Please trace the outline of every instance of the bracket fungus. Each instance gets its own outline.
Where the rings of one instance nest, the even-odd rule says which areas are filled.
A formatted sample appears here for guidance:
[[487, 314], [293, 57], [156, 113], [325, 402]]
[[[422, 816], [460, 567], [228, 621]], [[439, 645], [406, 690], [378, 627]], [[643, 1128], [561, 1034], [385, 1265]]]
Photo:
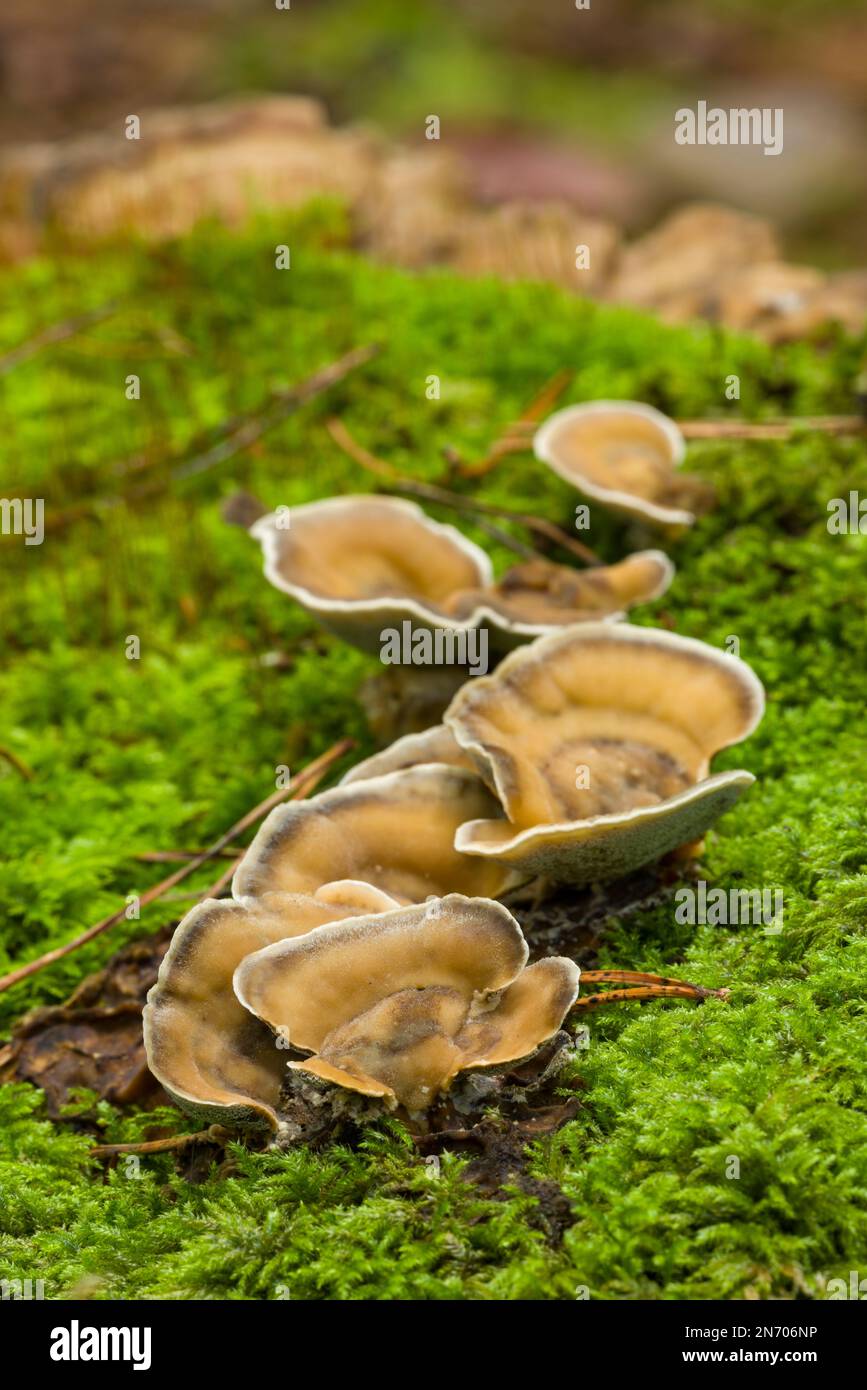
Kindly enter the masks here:
[[263, 546], [265, 576], [274, 586], [291, 596], [326, 627], [363, 650], [379, 656], [383, 629], [398, 627], [405, 619], [428, 631], [451, 626], [444, 607], [450, 595], [461, 589], [483, 587], [493, 580], [490, 557], [453, 527], [432, 521], [416, 503], [368, 494], [332, 498], [292, 508], [288, 526], [283, 525], [280, 512], [259, 517], [249, 531]]
[[419, 732], [405, 735], [377, 753], [355, 765], [342, 777], [340, 785], [344, 786], [388, 773], [426, 764], [444, 764], [474, 771], [473, 759], [458, 744], [449, 728], [441, 724]]
[[710, 760], [716, 752], [749, 736], [764, 712], [764, 690], [745, 662], [703, 643], [655, 629], [588, 623], [544, 638], [506, 658], [493, 674], [463, 686], [446, 712], [445, 721], [504, 807], [508, 820], [475, 819], [460, 826], [454, 843], [459, 851], [551, 880], [583, 885], [619, 877], [699, 838], [755, 779], [744, 769], [710, 775]]
[[[408, 626], [414, 640], [420, 633], [465, 635], [484, 630], [500, 654], [561, 626], [594, 619], [620, 620], [629, 608], [659, 596], [668, 588], [675, 570], [670, 560], [659, 551], [638, 552], [615, 564], [582, 572], [541, 559], [515, 566], [495, 583], [489, 556], [453, 527], [434, 522], [414, 503], [390, 497], [359, 495], [328, 499], [294, 508], [287, 526], [278, 512], [259, 517], [249, 529], [264, 549], [266, 577], [333, 632], [370, 654], [382, 655], [384, 633]], [[432, 672], [412, 670], [411, 678], [424, 684], [432, 680]], [[458, 664], [465, 671], [470, 659], [462, 655]]]
[[474, 817], [494, 817], [501, 812], [497, 802], [473, 770], [436, 764], [412, 767], [339, 787], [273, 810], [260, 828], [235, 875], [232, 894], [238, 899], [270, 892], [311, 893], [336, 880], [360, 880], [373, 885], [405, 904], [433, 896], [461, 890], [478, 896], [497, 896], [513, 882], [515, 876], [501, 865], [479, 863], [454, 849], [457, 826]]
[[207, 900], [193, 908], [176, 930], [155, 984], [149, 992], [143, 1016], [144, 1040], [150, 1069], [176, 1103], [203, 1121], [277, 1126], [276, 1105], [286, 1062], [275, 1049], [272, 1034], [239, 1004], [232, 987], [233, 972], [244, 957], [272, 943], [304, 933], [341, 918], [380, 911], [396, 906], [392, 898], [367, 884], [343, 882], [313, 894], [267, 895], [260, 900], [227, 901]]
[[685, 441], [675, 422], [647, 404], [628, 401], [595, 401], [564, 408], [549, 416], [533, 437], [534, 455], [589, 498], [614, 511], [619, 511], [651, 525], [680, 528], [693, 525], [697, 514], [713, 503], [712, 487], [696, 477], [676, 474], [685, 456]]
[[528, 947], [518, 924], [505, 907], [489, 900], [452, 895], [315, 930], [300, 938], [278, 942], [245, 957], [234, 974], [237, 999], [297, 1051], [313, 1055], [286, 1063], [289, 1068], [418, 1114], [445, 1092], [460, 1070], [498, 1066], [530, 1056], [559, 1029], [578, 994], [580, 971], [572, 961], [554, 956], [527, 967]]
[[[235, 902], [209, 900], [196, 906], [179, 925], [144, 1010], [144, 1039], [150, 1069], [178, 1105], [202, 1122], [267, 1130], [292, 1137], [293, 1077], [312, 1079], [315, 1087], [355, 1093], [418, 1116], [443, 1096], [459, 1073], [486, 1069], [488, 1074], [533, 1057], [559, 1031], [570, 1008], [592, 1008], [609, 1001], [658, 997], [702, 998], [725, 993], [674, 980], [626, 971], [583, 972], [568, 958], [546, 957], [528, 966], [528, 947], [517, 921], [500, 902], [454, 894], [407, 906], [365, 883], [343, 881], [309, 895], [275, 893]], [[577, 1000], [580, 980], [589, 983], [616, 982], [635, 986]]]
[[483, 590], [464, 591], [452, 596], [449, 602], [450, 611], [458, 618], [481, 613], [493, 630], [494, 640], [502, 647], [514, 647], [518, 640], [545, 635], [554, 628], [595, 620], [619, 621], [629, 608], [652, 600], [666, 591], [674, 575], [674, 564], [659, 549], [633, 553], [613, 565], [599, 566], [582, 571], [540, 559], [535, 559], [513, 567], [496, 583]]

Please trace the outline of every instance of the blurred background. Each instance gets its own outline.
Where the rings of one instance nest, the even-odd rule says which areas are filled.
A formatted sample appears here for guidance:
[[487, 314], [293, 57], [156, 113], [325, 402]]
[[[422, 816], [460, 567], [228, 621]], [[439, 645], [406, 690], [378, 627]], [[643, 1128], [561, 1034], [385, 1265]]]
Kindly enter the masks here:
[[[686, 201], [710, 198], [768, 218], [781, 234], [786, 257], [833, 270], [863, 263], [867, 212], [864, 150], [867, 121], [867, 5], [856, 0], [622, 0], [592, 0], [590, 10], [577, 11], [571, 0], [302, 0], [279, 12], [270, 0], [69, 0], [60, 5], [36, 6], [32, 0], [4, 0], [0, 17], [0, 140], [5, 152], [117, 129], [127, 114], [261, 93], [305, 94], [323, 101], [331, 124], [365, 123], [395, 142], [415, 146], [424, 141], [423, 116], [435, 112], [442, 121], [442, 146], [461, 161], [462, 174], [478, 201], [568, 199], [589, 216], [610, 221], [633, 237]], [[753, 148], [681, 148], [673, 141], [673, 111], [702, 99], [718, 104], [785, 108], [785, 156], [767, 159]], [[0, 191], [0, 210], [8, 210], [17, 186], [7, 183]]]

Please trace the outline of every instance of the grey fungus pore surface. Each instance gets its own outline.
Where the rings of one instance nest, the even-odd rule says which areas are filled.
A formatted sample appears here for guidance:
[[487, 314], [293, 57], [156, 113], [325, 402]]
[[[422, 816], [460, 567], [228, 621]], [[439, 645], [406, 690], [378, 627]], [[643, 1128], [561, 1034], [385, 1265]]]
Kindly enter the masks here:
[[340, 884], [321, 894], [267, 895], [259, 900], [231, 901], [207, 900], [192, 909], [177, 928], [143, 1013], [144, 1038], [149, 1068], [177, 1104], [201, 1121], [277, 1127], [276, 1109], [285, 1063], [270, 1031], [239, 1004], [232, 986], [233, 973], [243, 957], [279, 940], [299, 935], [339, 919], [393, 908], [394, 900], [365, 884]]
[[595, 401], [565, 408], [549, 416], [536, 433], [533, 444], [536, 457], [590, 499], [610, 509], [630, 515], [652, 525], [681, 528], [694, 524], [697, 510], [707, 506], [711, 489], [698, 478], [676, 473], [685, 455], [685, 442], [676, 424], [655, 408], [636, 401]]
[[292, 1048], [313, 1054], [309, 1059], [288, 1062], [288, 1067], [417, 1113], [426, 1109], [446, 1090], [457, 1073], [470, 1067], [500, 1065], [529, 1056], [559, 1029], [578, 992], [580, 970], [568, 959], [550, 958], [526, 969], [528, 949], [519, 925], [502, 904], [453, 894], [428, 902], [354, 920], [267, 947], [246, 958], [234, 973], [235, 992], [245, 1007], [285, 1037]]
[[522, 872], [578, 885], [619, 877], [701, 837], [755, 779], [744, 769], [710, 775], [710, 760], [716, 752], [747, 737], [761, 719], [765, 696], [758, 678], [743, 661], [700, 642], [654, 629], [589, 623], [542, 639], [508, 657], [493, 675], [475, 680], [457, 693], [444, 719], [505, 808], [508, 821], [479, 819], [460, 826], [455, 845], [463, 853], [507, 864]]
[[383, 629], [399, 627], [405, 619], [428, 631], [451, 626], [443, 605], [455, 590], [488, 585], [493, 575], [488, 555], [453, 527], [432, 521], [416, 503], [373, 495], [355, 495], [327, 499], [292, 508], [286, 526], [279, 512], [260, 517], [249, 530], [263, 547], [265, 576], [274, 586], [291, 596], [326, 627], [363, 650], [379, 655]]
[[335, 880], [361, 880], [407, 904], [454, 891], [495, 898], [515, 881], [511, 871], [493, 863], [482, 866], [478, 860], [460, 854], [453, 845], [458, 826], [469, 819], [502, 815], [500, 806], [478, 776], [468, 769], [434, 764], [400, 770], [347, 785], [274, 809], [263, 823], [235, 875], [232, 894], [238, 899], [270, 892], [311, 892]]

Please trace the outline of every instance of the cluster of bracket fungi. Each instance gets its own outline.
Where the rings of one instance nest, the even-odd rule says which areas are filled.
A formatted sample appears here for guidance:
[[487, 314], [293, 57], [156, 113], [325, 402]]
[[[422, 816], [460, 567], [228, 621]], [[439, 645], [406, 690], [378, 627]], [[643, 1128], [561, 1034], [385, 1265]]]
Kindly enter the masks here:
[[[250, 528], [264, 549], [266, 576], [330, 629], [366, 651], [378, 651], [382, 628], [405, 619], [432, 629], [458, 623], [485, 628], [502, 659], [492, 673], [460, 683], [438, 725], [403, 737], [352, 769], [336, 788], [271, 811], [235, 873], [230, 901], [209, 900], [194, 908], [177, 929], [145, 1009], [145, 1038], [150, 1068], [176, 1102], [204, 1122], [262, 1127], [291, 1142], [293, 1096], [388, 1108], [416, 1121], [463, 1080], [488, 1076], [539, 1054], [556, 1037], [577, 1001], [581, 971], [569, 958], [551, 955], [529, 965], [525, 934], [501, 898], [553, 884], [588, 886], [616, 880], [697, 841], [754, 779], [747, 771], [710, 772], [713, 755], [747, 737], [763, 715], [763, 687], [747, 664], [702, 642], [620, 621], [628, 607], [662, 593], [674, 573], [667, 556], [651, 550], [585, 574], [534, 573], [532, 564], [494, 584], [488, 557], [452, 528], [433, 523], [414, 505], [381, 496], [336, 498], [293, 509], [290, 529], [265, 516]], [[684, 447], [674, 424], [646, 405], [602, 402], [559, 411], [538, 430], [536, 455], [595, 501], [664, 527], [690, 525], [703, 485], [676, 476]], [[616, 997], [700, 996], [720, 992], [627, 971], [584, 972], [583, 981], [634, 984]]]

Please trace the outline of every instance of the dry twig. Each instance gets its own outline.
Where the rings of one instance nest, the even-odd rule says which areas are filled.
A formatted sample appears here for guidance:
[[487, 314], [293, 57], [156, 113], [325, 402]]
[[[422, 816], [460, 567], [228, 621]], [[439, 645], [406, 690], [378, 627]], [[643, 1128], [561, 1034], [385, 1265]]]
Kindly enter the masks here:
[[351, 351], [295, 386], [275, 394], [273, 406], [259, 414], [246, 418], [214, 446], [182, 464], [175, 466], [171, 472], [172, 479], [177, 480], [196, 475], [226, 460], [249, 446], [311, 399], [341, 381], [352, 371], [371, 360], [381, 350], [377, 344], [370, 344]]
[[473, 478], [481, 476], [492, 470], [504, 455], [523, 450], [527, 445], [521, 437], [524, 433], [535, 429], [539, 420], [551, 410], [574, 376], [574, 370], [566, 368], [557, 372], [532, 401], [516, 422], [511, 423], [503, 434], [493, 444], [484, 458], [476, 463], [458, 464], [458, 470], [462, 476]]
[[9, 763], [13, 768], [23, 779], [28, 781], [33, 780], [34, 776], [32, 771], [12, 750], [5, 746], [0, 746], [0, 757]]
[[124, 1143], [94, 1146], [90, 1151], [90, 1157], [103, 1158], [133, 1154], [151, 1154], [182, 1150], [192, 1144], [199, 1142], [207, 1142], [220, 1143], [229, 1137], [227, 1132], [222, 1126], [215, 1124], [201, 1131], [173, 1136], [162, 1139], [142, 1142]]
[[[754, 422], [737, 419], [683, 420], [675, 422], [685, 438], [693, 440], [736, 439], [787, 439], [798, 433], [811, 431], [836, 436], [862, 433], [867, 429], [867, 419], [854, 415], [840, 416], [794, 417], [783, 419]], [[518, 421], [511, 428], [511, 451], [519, 451], [528, 447], [536, 428], [535, 424]]]
[[436, 485], [402, 477], [389, 465], [372, 454], [357, 442], [340, 420], [332, 418], [327, 424], [328, 430], [337, 445], [364, 468], [389, 481], [389, 491], [409, 494], [472, 515], [492, 516], [508, 520], [540, 535], [569, 551], [585, 564], [597, 565], [602, 563], [600, 557], [588, 547], [579, 542], [555, 524], [529, 514], [475, 499], [467, 498]]
[[[296, 385], [271, 394], [266, 406], [249, 415], [232, 417], [219, 425], [217, 442], [170, 468], [165, 476], [174, 482], [198, 475], [248, 448], [307, 402], [340, 382], [354, 370], [374, 358], [381, 350], [378, 344], [369, 344], [352, 350]], [[165, 479], [147, 479], [122, 495], [118, 493], [94, 497], [75, 506], [53, 514], [46, 521], [46, 530], [58, 530], [81, 519], [119, 506], [126, 502], [140, 502], [157, 494]], [[137, 456], [115, 465], [115, 473], [143, 473], [152, 466], [152, 460]]]
[[[278, 789], [246, 814], [211, 846], [184, 864], [172, 874], [143, 893], [139, 900], [139, 908], [144, 907], [161, 897], [222, 850], [291, 794], [316, 784], [333, 764], [354, 746], [351, 739], [343, 739], [311, 763], [287, 783], [286, 787]], [[61, 959], [123, 920], [127, 909], [125, 904], [115, 912], [89, 928], [71, 941], [16, 969], [0, 979], [0, 993]]]
[[0, 358], [0, 375], [4, 375], [23, 362], [28, 360], [45, 347], [64, 341], [93, 325], [103, 321], [117, 312], [118, 306], [113, 302], [95, 310], [55, 324], [43, 330], [27, 341]]
[[813, 431], [833, 435], [857, 434], [864, 431], [867, 426], [867, 421], [858, 416], [823, 417], [796, 417], [786, 420], [759, 422], [749, 422], [737, 420], [682, 421], [677, 423], [685, 438], [694, 440], [715, 439], [787, 439], [796, 433]]

